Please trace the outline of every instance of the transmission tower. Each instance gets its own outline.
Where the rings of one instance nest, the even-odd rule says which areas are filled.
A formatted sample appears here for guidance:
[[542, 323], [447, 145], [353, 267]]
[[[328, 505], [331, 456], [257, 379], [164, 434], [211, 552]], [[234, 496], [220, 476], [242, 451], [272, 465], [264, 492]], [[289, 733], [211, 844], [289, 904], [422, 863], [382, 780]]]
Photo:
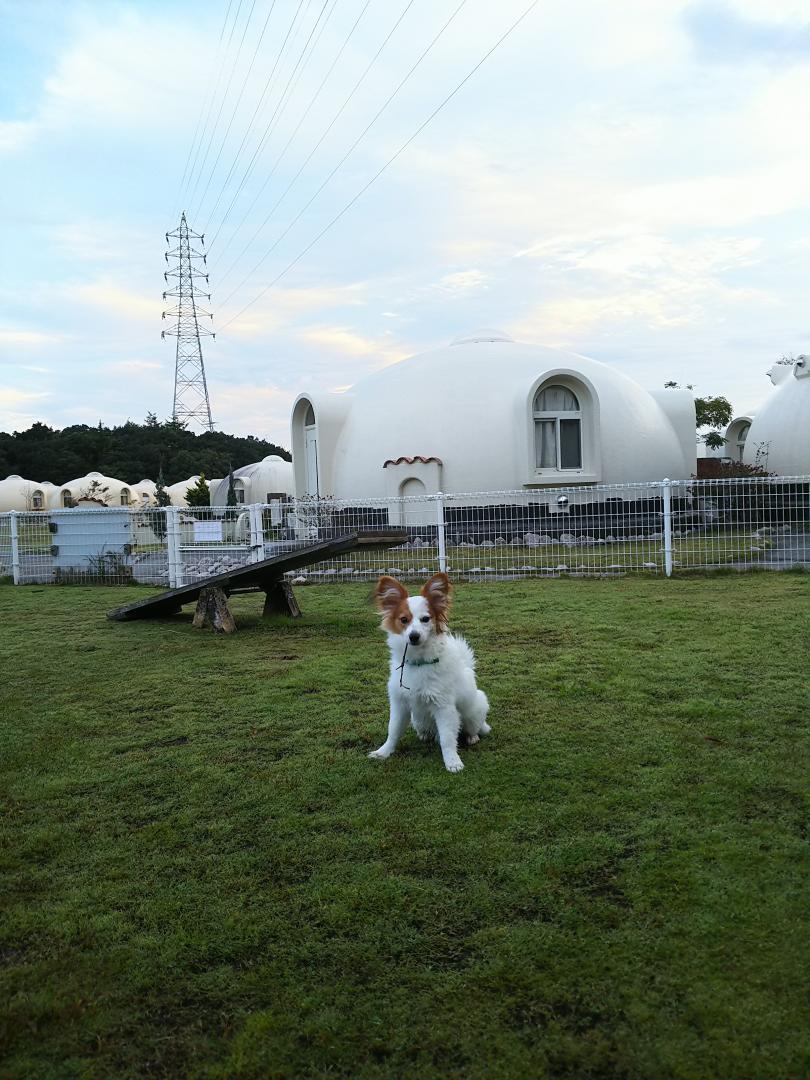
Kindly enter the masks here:
[[199, 325], [200, 317], [213, 319], [213, 315], [198, 306], [197, 299], [203, 297], [210, 302], [211, 294], [199, 291], [195, 283], [202, 278], [208, 286], [208, 275], [204, 270], [198, 269], [198, 259], [206, 266], [206, 255], [191, 246], [191, 241], [200, 241], [201, 248], [205, 237], [190, 230], [183, 211], [178, 229], [166, 233], [166, 244], [172, 238], [178, 241], [177, 246], [165, 253], [166, 262], [177, 260], [163, 275], [166, 282], [171, 278], [176, 279], [176, 286], [162, 293], [164, 301], [168, 297], [177, 297], [177, 307], [163, 312], [162, 318], [170, 317], [177, 320], [173, 328], [162, 331], [161, 337], [172, 336], [177, 337], [173, 412], [173, 419], [190, 423], [197, 422], [210, 431], [214, 429], [203, 361], [201, 338], [205, 336], [215, 337], [213, 331]]

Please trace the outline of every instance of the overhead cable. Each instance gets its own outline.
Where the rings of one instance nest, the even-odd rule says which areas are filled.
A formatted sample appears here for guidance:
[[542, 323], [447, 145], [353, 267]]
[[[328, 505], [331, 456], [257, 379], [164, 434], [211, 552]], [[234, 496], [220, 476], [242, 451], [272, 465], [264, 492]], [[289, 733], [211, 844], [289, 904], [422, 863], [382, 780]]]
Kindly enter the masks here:
[[232, 81], [240, 58], [246, 35], [256, 4], [256, 0], [253, 1], [245, 23], [225, 90], [222, 96], [216, 118], [212, 127], [207, 146], [201, 162], [195, 183], [189, 199], [190, 203], [194, 201], [198, 185], [207, 161], [209, 151], [221, 117], [224, 106], [229, 94]]
[[[191, 142], [181, 178], [178, 187], [178, 200], [182, 196], [192, 154], [196, 145], [201, 126], [202, 118], [206, 111], [206, 105], [210, 115], [211, 104], [214, 95], [210, 84], [200, 108], [193, 138]], [[215, 55], [221, 46], [222, 41], [227, 24], [233, 0], [229, 0], [224, 20], [221, 28]], [[169, 220], [174, 221], [180, 208], [176, 203]], [[224, 65], [220, 64], [220, 72]]]
[[257, 42], [229, 121], [218, 151], [199, 204], [201, 209], [204, 202], [223, 150], [241, 102], [251, 74], [263, 39], [276, 4], [276, 0], [272, 0], [271, 4]]
[[250, 301], [233, 316], [220, 326], [220, 331], [235, 322], [254, 304], [281, 280], [319, 241], [348, 211], [419, 135], [435, 117], [462, 88], [486, 61], [516, 29], [538, 4], [540, 0], [534, 0], [518, 18], [457, 85], [399, 148], [341, 210], [331, 220], [299, 254], [292, 260]]
[[304, 5], [304, 0], [299, 0], [298, 5], [282, 42], [263, 90], [256, 105], [232, 164], [225, 182], [226, 184], [237, 164], [254, 122], [268, 93], [275, 85], [274, 77], [279, 63]]
[[[218, 258], [226, 251], [241, 228], [283, 159], [301, 127], [306, 119], [349, 43], [358, 25], [372, 1], [367, 0], [318, 87], [309, 102], [284, 146], [268, 172], [263, 183], [224, 248], [218, 251]], [[217, 238], [224, 222], [224, 218], [212, 240], [212, 244]], [[247, 245], [249, 247], [255, 235]]]
[[[461, 1], [416, 61], [353, 143], [309, 199], [290, 222], [250, 272], [229, 294], [222, 303], [227, 303], [233, 296], [263, 264], [328, 184], [420, 65], [466, 4], [467, 0]], [[294, 181], [291, 181], [276, 203], [260, 228], [261, 230], [283, 200]]]
[[[232, 208], [239, 196], [254, 169], [261, 151], [266, 143], [286, 105], [296, 75], [302, 63], [306, 63], [307, 53], [312, 38], [325, 12], [330, 0], [324, 0], [322, 7], [295, 64], [293, 70], [288, 77], [285, 87], [277, 102], [274, 110], [243, 174], [242, 178], [213, 239], [217, 237]], [[327, 18], [332, 14], [336, 0], [333, 0], [333, 5]]]

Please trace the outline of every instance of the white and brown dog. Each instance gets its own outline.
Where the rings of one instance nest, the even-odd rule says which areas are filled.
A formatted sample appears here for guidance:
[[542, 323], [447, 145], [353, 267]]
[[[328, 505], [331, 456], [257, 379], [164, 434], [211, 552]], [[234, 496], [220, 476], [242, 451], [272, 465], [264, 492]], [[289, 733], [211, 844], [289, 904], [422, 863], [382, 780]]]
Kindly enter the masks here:
[[489, 705], [486, 695], [476, 687], [474, 654], [464, 639], [447, 632], [451, 585], [446, 573], [437, 573], [426, 582], [418, 596], [411, 596], [400, 582], [389, 576], [380, 577], [373, 597], [383, 616], [382, 627], [387, 633], [391, 656], [388, 689], [390, 712], [388, 735], [383, 745], [369, 754], [370, 758], [385, 760], [393, 753], [409, 721], [422, 740], [438, 739], [445, 766], [449, 772], [458, 772], [464, 767], [458, 752], [459, 735], [463, 732], [467, 745], [478, 743], [480, 735], [492, 730], [486, 722]]

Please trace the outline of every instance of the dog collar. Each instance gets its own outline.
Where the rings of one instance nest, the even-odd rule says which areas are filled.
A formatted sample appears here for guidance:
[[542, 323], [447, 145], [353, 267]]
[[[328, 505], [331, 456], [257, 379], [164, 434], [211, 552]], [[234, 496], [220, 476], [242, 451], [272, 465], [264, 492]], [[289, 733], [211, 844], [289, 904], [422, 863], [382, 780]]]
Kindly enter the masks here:
[[410, 666], [418, 667], [431, 665], [439, 663], [440, 658], [438, 657], [430, 660], [420, 659], [404, 661]]

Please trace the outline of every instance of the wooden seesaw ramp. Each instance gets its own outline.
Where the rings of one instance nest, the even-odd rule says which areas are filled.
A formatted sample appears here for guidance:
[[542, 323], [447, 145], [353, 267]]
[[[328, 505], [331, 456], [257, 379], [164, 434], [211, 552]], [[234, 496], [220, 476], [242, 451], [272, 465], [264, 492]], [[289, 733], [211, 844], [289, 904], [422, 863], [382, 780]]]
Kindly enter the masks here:
[[405, 530], [389, 530], [350, 533], [331, 539], [302, 545], [255, 563], [230, 571], [208, 577], [189, 585], [167, 590], [163, 593], [116, 608], [107, 613], [107, 618], [114, 621], [123, 621], [165, 617], [179, 613], [184, 605], [197, 601], [193, 623], [195, 627], [211, 626], [216, 632], [233, 633], [237, 628], [227, 602], [230, 595], [260, 591], [265, 593], [264, 615], [281, 614], [297, 617], [301, 614], [290, 583], [284, 576], [292, 571], [349, 552], [373, 551], [401, 544], [408, 539]]

